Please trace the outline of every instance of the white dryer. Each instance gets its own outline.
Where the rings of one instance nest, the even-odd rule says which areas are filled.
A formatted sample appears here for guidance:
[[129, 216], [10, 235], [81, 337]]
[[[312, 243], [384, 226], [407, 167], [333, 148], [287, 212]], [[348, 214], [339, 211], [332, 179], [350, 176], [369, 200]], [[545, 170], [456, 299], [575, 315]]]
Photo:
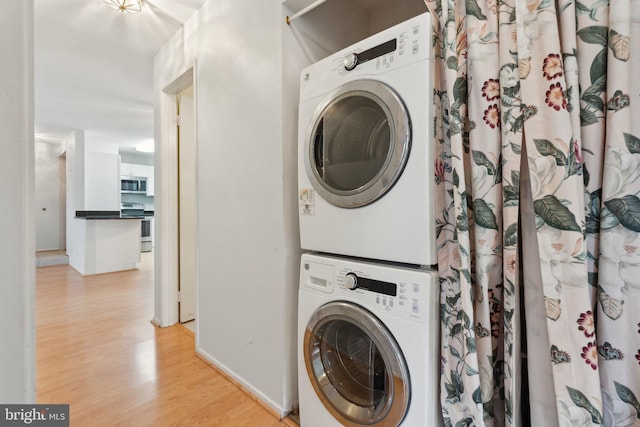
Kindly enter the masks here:
[[432, 427], [442, 426], [439, 398], [440, 360], [439, 353], [439, 288], [437, 274], [429, 270], [386, 264], [377, 264], [340, 257], [303, 254], [301, 262], [298, 321], [298, 373], [300, 417], [301, 427], [377, 426]]
[[434, 207], [433, 196], [434, 176], [432, 95], [431, 19], [429, 14], [423, 14], [368, 38], [303, 70], [301, 77], [298, 139], [299, 214], [301, 247], [308, 250], [374, 259], [424, 265], [436, 265]]

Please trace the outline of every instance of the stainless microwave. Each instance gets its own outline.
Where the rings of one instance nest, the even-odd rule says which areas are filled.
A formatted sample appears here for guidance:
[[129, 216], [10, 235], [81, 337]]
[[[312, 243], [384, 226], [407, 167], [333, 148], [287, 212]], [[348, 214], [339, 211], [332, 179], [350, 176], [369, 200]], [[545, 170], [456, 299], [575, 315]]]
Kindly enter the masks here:
[[143, 177], [123, 176], [121, 178], [121, 193], [147, 194], [147, 178]]

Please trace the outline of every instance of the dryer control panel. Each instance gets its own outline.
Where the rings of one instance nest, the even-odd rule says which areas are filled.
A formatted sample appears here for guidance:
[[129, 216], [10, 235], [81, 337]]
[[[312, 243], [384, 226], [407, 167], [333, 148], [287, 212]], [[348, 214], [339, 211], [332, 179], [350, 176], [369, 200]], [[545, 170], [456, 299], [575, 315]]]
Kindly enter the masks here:
[[373, 312], [382, 312], [404, 318], [427, 320], [432, 316], [431, 308], [434, 304], [434, 299], [439, 299], [439, 289], [437, 275], [433, 270], [396, 265], [353, 260], [339, 257], [319, 256], [305, 253], [302, 258], [300, 287], [320, 292], [332, 300], [343, 299], [356, 302]]
[[432, 38], [431, 17], [429, 13], [424, 13], [367, 38], [353, 45], [331, 55], [302, 70], [301, 77], [300, 102], [324, 93], [323, 88], [337, 86], [354, 76], [372, 76], [381, 75], [391, 70], [398, 69], [419, 61], [428, 61], [432, 59]]

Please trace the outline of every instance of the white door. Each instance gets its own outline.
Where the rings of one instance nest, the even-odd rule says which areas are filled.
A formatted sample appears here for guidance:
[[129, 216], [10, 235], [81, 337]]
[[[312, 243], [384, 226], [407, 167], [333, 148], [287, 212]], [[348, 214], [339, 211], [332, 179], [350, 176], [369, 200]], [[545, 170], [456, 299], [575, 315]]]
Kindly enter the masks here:
[[194, 97], [193, 86], [178, 95], [179, 118], [178, 123], [178, 136], [179, 224], [179, 322], [184, 323], [195, 319], [196, 307], [196, 175], [196, 144], [194, 104]]

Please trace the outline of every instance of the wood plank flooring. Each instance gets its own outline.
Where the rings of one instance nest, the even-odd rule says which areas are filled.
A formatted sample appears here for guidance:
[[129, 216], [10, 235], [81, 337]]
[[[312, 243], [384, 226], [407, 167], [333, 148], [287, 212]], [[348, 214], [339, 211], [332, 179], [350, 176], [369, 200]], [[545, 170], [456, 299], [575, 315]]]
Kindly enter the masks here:
[[37, 347], [37, 404], [70, 403], [71, 426], [215, 426], [263, 427], [296, 425], [278, 421], [273, 415], [235, 385], [195, 355], [193, 338], [180, 326], [157, 328], [150, 323], [153, 314], [152, 253], [144, 253], [141, 269], [95, 276], [83, 277], [67, 265], [37, 269], [36, 300]]

